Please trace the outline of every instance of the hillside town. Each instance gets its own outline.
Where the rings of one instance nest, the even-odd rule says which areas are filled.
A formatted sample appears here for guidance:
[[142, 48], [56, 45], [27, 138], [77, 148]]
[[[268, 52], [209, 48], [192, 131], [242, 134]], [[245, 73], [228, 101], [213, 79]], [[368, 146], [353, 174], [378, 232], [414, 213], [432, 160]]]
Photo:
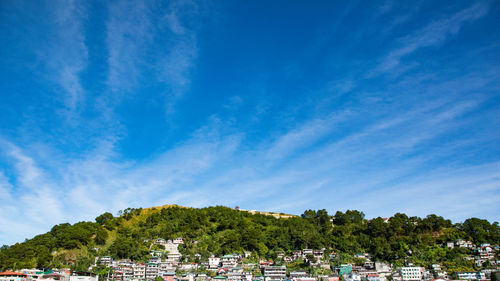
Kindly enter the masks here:
[[[453, 248], [466, 248], [472, 250], [473, 255], [468, 257], [481, 270], [465, 272], [449, 272], [439, 264], [433, 264], [427, 268], [416, 265], [409, 262], [402, 266], [397, 267], [383, 262], [372, 261], [369, 254], [365, 253], [354, 254], [357, 264], [347, 263], [334, 266], [333, 261], [338, 257], [335, 252], [326, 253], [325, 249], [304, 249], [295, 251], [288, 255], [283, 252], [278, 252], [275, 260], [252, 259], [252, 253], [248, 252], [218, 256], [213, 255], [204, 260], [198, 253], [194, 258], [183, 257], [178, 247], [185, 242], [183, 238], [168, 240], [157, 238], [150, 244], [160, 246], [150, 251], [150, 259], [146, 262], [138, 262], [128, 259], [114, 259], [110, 256], [103, 256], [97, 257], [94, 264], [90, 267], [88, 272], [73, 272], [68, 269], [24, 269], [16, 272], [8, 271], [0, 273], [0, 281], [95, 281], [99, 280], [116, 281], [218, 281], [378, 281], [418, 281], [461, 280], [490, 280], [500, 272], [499, 245], [482, 244], [476, 247], [472, 242], [461, 239], [445, 243], [442, 247]], [[305, 261], [308, 266], [307, 270], [295, 270], [290, 265], [297, 261]], [[108, 269], [107, 274], [99, 276], [94, 273], [99, 268]]]

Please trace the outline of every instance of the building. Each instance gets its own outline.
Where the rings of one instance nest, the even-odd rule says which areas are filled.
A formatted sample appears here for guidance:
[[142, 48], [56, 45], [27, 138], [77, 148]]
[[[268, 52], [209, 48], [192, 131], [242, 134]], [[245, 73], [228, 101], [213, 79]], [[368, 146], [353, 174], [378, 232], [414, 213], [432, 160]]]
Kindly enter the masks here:
[[69, 279], [69, 275], [65, 274], [51, 273], [50, 274], [46, 274], [42, 275], [40, 279], [44, 281], [68, 281]]
[[268, 266], [264, 267], [264, 276], [266, 281], [269, 280], [284, 280], [286, 277], [286, 266]]
[[184, 244], [184, 239], [182, 238], [177, 238], [172, 241], [174, 244]]
[[112, 264], [113, 260], [110, 256], [104, 256], [100, 258], [100, 264], [107, 266], [110, 266]]
[[209, 262], [209, 269], [217, 269], [219, 267], [221, 259], [218, 257], [212, 256], [208, 258]]
[[148, 263], [146, 264], [146, 268], [145, 279], [148, 280], [152, 280], [159, 275], [159, 265], [154, 263]]
[[238, 259], [238, 256], [234, 255], [226, 255], [222, 257], [222, 266], [226, 268], [229, 268], [236, 267]]
[[486, 274], [482, 272], [458, 272], [460, 273], [456, 273], [457, 278], [461, 280], [482, 280], [486, 279]]
[[343, 275], [345, 281], [361, 281], [361, 275], [359, 273], [355, 272], [351, 272], [351, 273]]
[[291, 272], [290, 273], [290, 278], [293, 279], [300, 278], [304, 278], [308, 276], [308, 274], [304, 271], [293, 271]]
[[89, 272], [72, 272], [70, 276], [69, 281], [96, 281], [98, 280], [98, 276], [96, 274]]
[[143, 280], [145, 279], [146, 271], [146, 265], [143, 263], [138, 263], [134, 265], [133, 270], [133, 279], [136, 280]]
[[350, 274], [352, 271], [352, 265], [350, 264], [342, 264], [339, 269], [339, 275], [341, 276], [346, 274]]
[[363, 279], [362, 277], [362, 280], [369, 281], [381, 281], [379, 274], [375, 273], [369, 273], [371, 274], [367, 274]]
[[317, 278], [313, 277], [303, 277], [294, 279], [292, 280], [296, 281], [317, 281]]
[[409, 266], [407, 267], [402, 267], [400, 270], [401, 277], [403, 281], [409, 281], [422, 280], [422, 268], [413, 266]]
[[5, 271], [0, 273], [0, 281], [27, 281], [27, 276], [26, 274], [9, 271]]

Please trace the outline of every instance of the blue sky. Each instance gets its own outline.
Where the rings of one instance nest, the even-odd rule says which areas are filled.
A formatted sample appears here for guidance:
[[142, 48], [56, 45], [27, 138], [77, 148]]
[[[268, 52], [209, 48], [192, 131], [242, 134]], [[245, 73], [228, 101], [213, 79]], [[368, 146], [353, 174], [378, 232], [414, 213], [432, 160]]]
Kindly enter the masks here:
[[53, 224], [89, 220], [106, 211], [114, 212], [129, 207], [144, 207], [172, 204], [197, 207], [217, 205], [300, 214], [306, 209], [363, 210], [369, 218], [403, 212], [421, 217], [434, 212], [458, 222], [473, 216], [499, 221], [500, 203], [500, 2], [494, 1], [232, 1], [0, 1], [0, 191], [2, 195], [0, 218], [0, 244], [12, 244], [49, 230]]

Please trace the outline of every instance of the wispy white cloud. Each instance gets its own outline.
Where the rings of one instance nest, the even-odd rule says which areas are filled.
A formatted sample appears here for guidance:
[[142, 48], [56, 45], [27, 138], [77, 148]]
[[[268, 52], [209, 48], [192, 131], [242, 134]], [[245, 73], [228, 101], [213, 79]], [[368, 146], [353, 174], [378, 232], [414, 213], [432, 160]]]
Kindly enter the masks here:
[[144, 77], [150, 77], [152, 72], [159, 83], [163, 83], [167, 89], [166, 98], [166, 113], [173, 113], [175, 101], [180, 98], [189, 88], [193, 69], [198, 52], [196, 28], [201, 25], [197, 21], [201, 21], [198, 4], [191, 1], [170, 1], [164, 6], [162, 2], [137, 2], [125, 0], [110, 3], [106, 42], [109, 54], [108, 61], [109, 71], [107, 81], [112, 93], [106, 96], [104, 103], [112, 104], [118, 102], [126, 93], [130, 94], [136, 91]]
[[378, 66], [368, 73], [368, 77], [372, 77], [387, 72], [394, 71], [400, 64], [403, 57], [407, 56], [421, 48], [436, 46], [440, 45], [450, 38], [458, 33], [464, 24], [477, 20], [487, 14], [489, 7], [485, 1], [480, 3], [477, 3], [455, 14], [444, 17], [440, 20], [434, 21], [412, 34], [400, 39], [399, 41], [401, 46], [394, 49], [382, 60]]
[[61, 89], [62, 101], [64, 108], [61, 112], [65, 115], [68, 121], [72, 121], [85, 104], [85, 90], [81, 82], [80, 75], [86, 68], [88, 64], [88, 49], [85, 42], [85, 28], [84, 24], [87, 16], [87, 12], [85, 3], [76, 1], [67, 0], [59, 0], [46, 3], [49, 10], [50, 8], [50, 14], [44, 14], [43, 22], [48, 22], [48, 29], [43, 31], [48, 41], [42, 43], [38, 42], [33, 47], [40, 60], [44, 62], [47, 66], [49, 79], [57, 83]]
[[171, 1], [163, 19], [168, 27], [173, 36], [169, 43], [171, 46], [165, 57], [158, 63], [159, 75], [158, 79], [166, 84], [168, 88], [166, 111], [168, 115], [174, 112], [174, 106], [177, 100], [183, 96], [190, 86], [192, 72], [195, 70], [195, 61], [198, 55], [197, 33], [202, 17], [199, 6], [196, 2], [183, 0], [179, 1]]
[[116, 98], [115, 96], [121, 97], [123, 93], [132, 90], [136, 85], [140, 79], [141, 74], [139, 68], [146, 50], [145, 47], [151, 42], [153, 38], [151, 17], [150, 10], [146, 2], [141, 2], [120, 0], [120, 1], [111, 2], [109, 6], [109, 19], [106, 24], [106, 43], [109, 54], [108, 59], [108, 65], [109, 69], [107, 83], [113, 93], [112, 102]]
[[337, 114], [333, 114], [324, 118], [313, 119], [289, 131], [284, 135], [280, 136], [271, 146], [271, 147], [267, 152], [267, 157], [275, 160], [288, 157], [290, 153], [300, 150], [301, 148], [310, 147], [317, 141], [331, 133], [333, 130], [338, 129], [336, 124], [343, 122], [348, 118], [349, 112], [345, 111]]

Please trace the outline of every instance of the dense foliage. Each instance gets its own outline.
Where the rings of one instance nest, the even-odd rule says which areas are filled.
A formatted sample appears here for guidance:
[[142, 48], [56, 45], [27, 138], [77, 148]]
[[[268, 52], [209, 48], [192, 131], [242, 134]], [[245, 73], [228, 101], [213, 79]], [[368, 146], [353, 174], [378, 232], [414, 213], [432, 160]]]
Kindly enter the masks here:
[[497, 222], [492, 224], [485, 220], [471, 218], [462, 223], [456, 224], [439, 216], [431, 215], [424, 218], [410, 217], [404, 214], [397, 213], [386, 222], [381, 218], [367, 220], [362, 212], [356, 211], [337, 212], [332, 216], [324, 210], [315, 211], [307, 210], [299, 217], [280, 219], [267, 215], [250, 213], [219, 206], [200, 209], [184, 208], [175, 206], [166, 208], [140, 209], [125, 209], [116, 217], [109, 213], [98, 216], [95, 222], [82, 222], [71, 225], [66, 223], [54, 226], [50, 232], [11, 246], [5, 246], [0, 249], [0, 269], [71, 266], [75, 269], [85, 270], [97, 255], [110, 255], [116, 258], [130, 258], [136, 260], [147, 260], [151, 246], [151, 241], [159, 237], [167, 239], [183, 237], [186, 243], [180, 248], [185, 257], [193, 259], [195, 254], [200, 253], [203, 260], [212, 254], [242, 253], [244, 251], [252, 251], [254, 257], [276, 258], [276, 252], [282, 251], [288, 254], [295, 250], [307, 248], [319, 249], [324, 248], [329, 252], [334, 251], [338, 253], [334, 263], [355, 261], [351, 255], [361, 252], [370, 253], [374, 259], [398, 264], [406, 260], [426, 266], [438, 262], [454, 270], [469, 269], [473, 263], [462, 258], [471, 253], [465, 248], [451, 249], [439, 246], [444, 242], [459, 239], [470, 240], [477, 244], [484, 243], [498, 244], [500, 240], [500, 228]]

